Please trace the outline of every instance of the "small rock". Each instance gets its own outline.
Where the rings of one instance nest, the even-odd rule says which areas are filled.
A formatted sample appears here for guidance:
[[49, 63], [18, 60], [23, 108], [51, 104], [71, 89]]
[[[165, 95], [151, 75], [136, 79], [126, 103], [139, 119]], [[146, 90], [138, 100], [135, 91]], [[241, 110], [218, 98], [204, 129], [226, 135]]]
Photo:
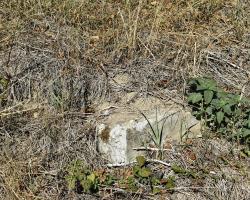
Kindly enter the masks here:
[[[116, 109], [102, 120], [97, 126], [98, 148], [103, 155], [109, 159], [110, 163], [114, 164], [123, 163], [128, 163], [134, 161], [136, 156], [142, 154], [142, 152], [138, 152], [133, 148], [146, 147], [150, 145], [155, 145], [152, 141], [152, 131], [147, 121], [137, 109], [138, 109], [144, 113], [150, 122], [155, 132], [159, 129], [163, 128], [162, 145], [169, 139], [181, 141], [183, 135], [195, 137], [199, 136], [201, 133], [201, 123], [192, 116], [190, 112], [184, 110], [173, 103], [165, 104], [158, 99], [152, 97], [148, 98], [140, 98], [130, 104], [126, 108], [115, 105]], [[156, 108], [157, 110], [157, 117], [156, 114]]]

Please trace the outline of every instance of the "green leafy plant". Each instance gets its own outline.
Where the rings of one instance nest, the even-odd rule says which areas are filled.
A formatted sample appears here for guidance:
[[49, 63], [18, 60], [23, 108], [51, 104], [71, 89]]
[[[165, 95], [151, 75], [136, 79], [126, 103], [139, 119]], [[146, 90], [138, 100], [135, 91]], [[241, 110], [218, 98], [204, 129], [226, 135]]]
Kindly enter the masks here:
[[177, 174], [179, 174], [194, 178], [195, 178], [197, 177], [196, 173], [190, 170], [186, 169], [185, 169], [182, 167], [176, 164], [173, 164], [171, 167], [172, 170]]
[[78, 193], [88, 193], [92, 194], [98, 192], [100, 187], [112, 186], [115, 184], [122, 188], [133, 192], [137, 192], [141, 186], [150, 188], [153, 194], [161, 193], [165, 189], [171, 189], [175, 187], [175, 181], [174, 177], [163, 178], [163, 172], [159, 177], [159, 173], [152, 170], [148, 165], [149, 163], [144, 156], [139, 156], [135, 159], [137, 161], [132, 170], [133, 170], [131, 175], [131, 171], [120, 179], [113, 176], [103, 169], [101, 169], [94, 171], [88, 169], [81, 160], [75, 160], [68, 166], [67, 170], [67, 174], [65, 178], [68, 184], [69, 189], [74, 190]]
[[220, 88], [218, 86], [216, 82], [208, 78], [196, 78], [189, 81], [188, 102], [192, 107], [194, 116], [199, 119], [203, 119], [208, 127], [226, 136], [231, 139], [235, 138], [239, 141], [249, 144], [250, 140], [250, 102], [247, 98], [243, 98], [238, 94], [234, 94], [226, 92]]
[[157, 176], [147, 165], [148, 164], [144, 156], [138, 156], [137, 158], [136, 156], [137, 166], [136, 164], [133, 168], [134, 177], [139, 183], [150, 186], [151, 190], [153, 194], [157, 194], [161, 192], [164, 188], [171, 189], [175, 187], [175, 181], [173, 177], [168, 178], [168, 179], [161, 177]]
[[69, 189], [74, 189], [79, 193], [83, 192], [82, 191], [86, 193], [94, 193], [98, 192], [99, 186], [99, 180], [98, 176], [83, 165], [82, 161], [78, 160], [74, 160], [69, 166], [67, 170], [68, 174], [65, 178], [68, 184]]
[[173, 176], [169, 176], [166, 182], [166, 188], [169, 189], [173, 189], [175, 186], [175, 177]]
[[134, 166], [133, 169], [134, 176], [139, 179], [139, 181], [143, 182], [148, 181], [152, 174], [152, 172], [150, 168], [146, 167], [146, 160], [144, 156], [138, 156], [137, 158], [136, 156], [137, 163], [138, 164]]
[[139, 186], [138, 182], [134, 176], [127, 176], [129, 177], [124, 177], [118, 181], [119, 188], [120, 187], [122, 188], [133, 192], [137, 192], [139, 190]]
[[115, 183], [116, 179], [116, 178], [108, 174], [108, 176], [107, 174], [103, 183], [104, 185], [111, 186]]
[[158, 156], [161, 160], [162, 159], [163, 151], [163, 142], [164, 126], [167, 119], [167, 117], [164, 118], [162, 124], [160, 128], [160, 121], [158, 119], [158, 113], [156, 108], [156, 124], [154, 128], [154, 126], [150, 121], [148, 117], [142, 112], [140, 112], [141, 114], [146, 120], [147, 121], [150, 128], [150, 132], [149, 133], [152, 140], [154, 144], [159, 150], [159, 152], [157, 152], [157, 158]]

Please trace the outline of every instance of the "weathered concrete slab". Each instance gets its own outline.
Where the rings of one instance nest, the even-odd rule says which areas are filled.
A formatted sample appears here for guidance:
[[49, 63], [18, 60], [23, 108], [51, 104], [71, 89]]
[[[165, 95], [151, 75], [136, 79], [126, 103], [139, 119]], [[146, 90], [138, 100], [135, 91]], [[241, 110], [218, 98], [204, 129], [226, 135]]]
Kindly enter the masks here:
[[[110, 160], [111, 163], [127, 163], [133, 161], [138, 154], [139, 153], [132, 148], [145, 147], [150, 144], [154, 145], [150, 136], [150, 128], [147, 121], [140, 113], [138, 109], [145, 114], [155, 130], [157, 129], [157, 122], [160, 128], [163, 127], [163, 144], [168, 139], [180, 141], [183, 135], [185, 135], [188, 131], [188, 136], [195, 137], [199, 136], [201, 133], [201, 124], [192, 116], [190, 112], [184, 110], [172, 102], [165, 104], [157, 98], [151, 97], [149, 98], [138, 98], [137, 100], [125, 107], [122, 107], [118, 105], [112, 107], [114, 108], [110, 113], [106, 110], [103, 111], [104, 115], [104, 119], [100, 121], [97, 127], [98, 145], [99, 151]], [[156, 118], [156, 108], [158, 113]]]

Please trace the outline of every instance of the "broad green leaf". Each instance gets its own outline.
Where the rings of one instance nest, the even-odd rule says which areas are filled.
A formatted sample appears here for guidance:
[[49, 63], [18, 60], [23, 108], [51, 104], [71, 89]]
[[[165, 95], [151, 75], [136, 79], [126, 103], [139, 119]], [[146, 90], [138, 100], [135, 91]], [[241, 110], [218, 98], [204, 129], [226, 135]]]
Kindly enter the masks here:
[[196, 79], [191, 79], [188, 83], [188, 85], [197, 85], [198, 83]]
[[167, 189], [171, 189], [175, 187], [175, 177], [171, 176], [170, 176], [167, 181], [166, 186]]
[[228, 123], [230, 122], [230, 119], [227, 117], [225, 117], [225, 122]]
[[219, 107], [221, 108], [226, 105], [226, 101], [223, 99], [222, 98], [219, 102]]
[[154, 177], [152, 177], [151, 181], [152, 185], [160, 185], [161, 183], [161, 182], [158, 178]]
[[241, 96], [236, 94], [230, 94], [228, 95], [230, 99], [232, 99], [237, 102], [239, 102], [241, 98]]
[[237, 117], [242, 115], [242, 110], [239, 108], [238, 108], [235, 110], [235, 114]]
[[246, 138], [250, 136], [250, 129], [244, 128], [242, 130], [242, 134], [240, 135], [241, 137]]
[[201, 85], [200, 85], [198, 86], [197, 87], [197, 91], [201, 91], [209, 89], [205, 86]]
[[221, 98], [225, 98], [227, 95], [227, 93], [223, 91], [219, 91], [221, 92], [217, 92], [216, 96], [218, 96], [216, 97], [220, 99]]
[[109, 186], [113, 185], [114, 184], [116, 179], [112, 176], [111, 175], [107, 175], [105, 179], [105, 184]]
[[223, 107], [226, 103], [223, 99], [219, 100], [220, 99], [213, 99], [211, 102], [212, 105], [217, 109], [219, 109]]
[[146, 161], [145, 157], [143, 156], [137, 156], [136, 158], [137, 164], [141, 167], [145, 165]]
[[223, 109], [226, 114], [231, 115], [232, 113], [231, 106], [228, 104], [224, 106]]
[[133, 172], [134, 174], [138, 174], [138, 172], [141, 168], [137, 165], [136, 164], [133, 168]]
[[145, 167], [141, 168], [138, 172], [138, 174], [140, 177], [147, 178], [152, 174], [152, 173], [151, 169]]
[[99, 184], [98, 180], [94, 174], [91, 174], [91, 176], [90, 174], [86, 180], [82, 180], [80, 183], [82, 186], [85, 193], [94, 193], [98, 192], [99, 186]]
[[204, 99], [206, 104], [209, 104], [213, 98], [214, 93], [212, 93], [214, 92], [210, 90], [206, 90], [205, 92], [204, 90]]
[[219, 100], [218, 99], [214, 99], [211, 101], [211, 105], [215, 106], [214, 107], [214, 108], [219, 109]]
[[152, 192], [154, 193], [152, 194], [157, 194], [161, 192], [161, 189], [159, 187], [155, 187], [154, 185]]
[[202, 99], [202, 95], [199, 93], [191, 93], [188, 97], [188, 102], [192, 102], [193, 104], [196, 103], [200, 102]]
[[250, 128], [250, 120], [249, 119], [245, 121], [244, 125], [248, 127], [246, 128]]
[[216, 82], [214, 80], [206, 78], [200, 78], [198, 79], [197, 79], [199, 84], [202, 85], [212, 86], [216, 86]]
[[220, 123], [222, 122], [224, 117], [224, 113], [220, 111], [216, 113], [216, 116], [218, 124], [222, 124]]
[[179, 166], [175, 164], [174, 163], [171, 167], [171, 168], [175, 173], [180, 174], [185, 174], [186, 172], [186, 170], [180, 166]]
[[215, 81], [210, 79], [204, 78], [200, 78], [199, 80], [198, 78], [199, 87], [198, 85], [197, 90], [214, 90], [215, 92], [216, 88], [217, 85]]
[[212, 107], [207, 107], [206, 109], [206, 113], [210, 115], [213, 113]]

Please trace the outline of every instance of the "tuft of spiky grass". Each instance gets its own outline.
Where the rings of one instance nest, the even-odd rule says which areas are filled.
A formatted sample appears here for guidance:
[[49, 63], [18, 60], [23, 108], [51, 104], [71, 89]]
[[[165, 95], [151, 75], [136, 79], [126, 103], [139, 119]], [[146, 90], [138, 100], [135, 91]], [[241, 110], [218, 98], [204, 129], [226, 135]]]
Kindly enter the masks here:
[[[156, 108], [155, 129], [154, 126], [150, 121], [148, 117], [141, 111], [140, 110], [140, 114], [144, 117], [148, 124], [150, 128], [149, 134], [154, 144], [159, 150], [159, 156], [157, 150], [157, 158], [158, 156], [161, 160], [163, 155], [164, 136], [164, 129], [166, 121], [168, 117], [169, 116], [164, 117], [163, 120], [159, 121], [158, 118], [158, 109]], [[162, 121], [161, 128], [160, 126], [160, 122]]]

